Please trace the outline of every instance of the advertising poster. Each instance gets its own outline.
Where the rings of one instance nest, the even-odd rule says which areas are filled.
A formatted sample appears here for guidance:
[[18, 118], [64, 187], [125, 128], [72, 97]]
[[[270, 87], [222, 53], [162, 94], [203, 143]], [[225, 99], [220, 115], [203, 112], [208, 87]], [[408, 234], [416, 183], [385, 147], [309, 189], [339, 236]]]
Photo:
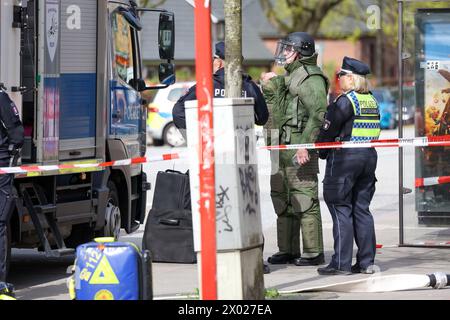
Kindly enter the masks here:
[[[419, 10], [417, 16], [416, 55], [419, 59], [418, 64], [419, 68], [416, 73], [417, 106], [421, 109], [422, 117], [416, 124], [417, 131], [427, 136], [450, 135], [450, 10]], [[419, 214], [419, 221], [423, 218], [431, 219], [426, 224], [433, 225], [437, 217], [442, 218], [450, 213], [450, 184], [439, 184], [422, 188], [417, 193], [416, 203]], [[450, 176], [450, 147], [429, 147], [417, 149], [416, 178], [423, 178], [443, 176]]]
[[425, 135], [430, 136], [446, 135], [450, 134], [450, 61], [437, 61], [427, 61], [425, 75]]

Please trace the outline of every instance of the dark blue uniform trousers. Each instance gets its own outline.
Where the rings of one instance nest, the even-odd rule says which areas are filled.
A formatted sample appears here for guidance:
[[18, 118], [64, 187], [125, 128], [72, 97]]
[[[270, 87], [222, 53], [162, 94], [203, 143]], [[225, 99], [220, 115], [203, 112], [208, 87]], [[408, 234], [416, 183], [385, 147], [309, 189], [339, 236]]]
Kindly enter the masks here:
[[372, 148], [360, 148], [358, 149], [339, 149], [330, 151], [327, 160], [325, 177], [323, 181], [324, 197], [326, 203], [332, 216], [333, 222], [334, 252], [330, 266], [340, 270], [350, 271], [352, 262], [353, 240], [355, 240], [358, 250], [356, 257], [357, 262], [361, 268], [366, 268], [374, 264], [376, 249], [376, 242], [373, 218], [369, 206], [374, 194], [376, 181], [375, 174], [377, 162], [377, 151]]
[[[10, 174], [2, 174], [0, 177], [0, 282], [6, 281], [6, 271], [7, 247], [8, 243], [7, 234], [7, 227], [9, 223], [11, 211], [11, 180], [12, 178]], [[0, 162], [0, 167], [6, 167], [10, 165], [7, 160], [2, 159]]]

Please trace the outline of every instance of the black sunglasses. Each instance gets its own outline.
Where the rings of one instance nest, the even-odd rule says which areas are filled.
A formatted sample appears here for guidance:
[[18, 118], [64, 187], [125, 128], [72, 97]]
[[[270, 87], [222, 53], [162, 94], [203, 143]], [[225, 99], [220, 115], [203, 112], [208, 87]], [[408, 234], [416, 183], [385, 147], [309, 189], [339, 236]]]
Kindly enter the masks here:
[[342, 71], [337, 74], [338, 79], [339, 79], [344, 76], [348, 75], [350, 73], [347, 73]]

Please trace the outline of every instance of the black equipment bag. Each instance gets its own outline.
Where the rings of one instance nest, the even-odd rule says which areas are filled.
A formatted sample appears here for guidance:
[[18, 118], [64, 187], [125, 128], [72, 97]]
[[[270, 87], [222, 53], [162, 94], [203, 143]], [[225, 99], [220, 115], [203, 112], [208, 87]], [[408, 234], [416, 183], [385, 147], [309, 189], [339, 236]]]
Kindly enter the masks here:
[[184, 263], [196, 263], [196, 256], [194, 249], [189, 179], [188, 173], [184, 174], [180, 172], [171, 170], [164, 172], [158, 172], [155, 186], [155, 190], [152, 207], [149, 213], [146, 224], [143, 239], [142, 249], [148, 249], [151, 253], [152, 261], [157, 262]]
[[164, 172], [158, 172], [156, 182], [153, 200], [152, 209], [182, 209], [191, 210], [190, 185], [188, 171], [184, 174], [178, 171], [171, 170], [167, 170]]

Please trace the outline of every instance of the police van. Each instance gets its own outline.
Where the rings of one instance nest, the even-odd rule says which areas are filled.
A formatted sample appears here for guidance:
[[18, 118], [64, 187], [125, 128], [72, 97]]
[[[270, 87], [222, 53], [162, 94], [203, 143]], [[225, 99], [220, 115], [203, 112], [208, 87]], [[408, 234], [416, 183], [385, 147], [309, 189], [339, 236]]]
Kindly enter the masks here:
[[[146, 102], [140, 97], [143, 91], [167, 87], [175, 81], [173, 60], [174, 48], [174, 14], [166, 11], [139, 8], [135, 2], [130, 0], [0, 0], [0, 81], [18, 107], [25, 130], [25, 142], [18, 165], [33, 166], [53, 165], [54, 171], [17, 173], [14, 180], [16, 206], [8, 230], [9, 248], [38, 248], [51, 258], [73, 253], [73, 248], [98, 236], [112, 236], [117, 238], [122, 227], [128, 234], [136, 231], [145, 218], [146, 192], [150, 187], [141, 163], [126, 166], [70, 168], [70, 164], [94, 164], [144, 156], [146, 151]], [[148, 88], [143, 80], [141, 53], [142, 41], [153, 41], [162, 59], [168, 61], [160, 64], [160, 85]], [[140, 32], [143, 27], [140, 17], [144, 13], [155, 15], [155, 28], [159, 28], [158, 39], [146, 39]]]

